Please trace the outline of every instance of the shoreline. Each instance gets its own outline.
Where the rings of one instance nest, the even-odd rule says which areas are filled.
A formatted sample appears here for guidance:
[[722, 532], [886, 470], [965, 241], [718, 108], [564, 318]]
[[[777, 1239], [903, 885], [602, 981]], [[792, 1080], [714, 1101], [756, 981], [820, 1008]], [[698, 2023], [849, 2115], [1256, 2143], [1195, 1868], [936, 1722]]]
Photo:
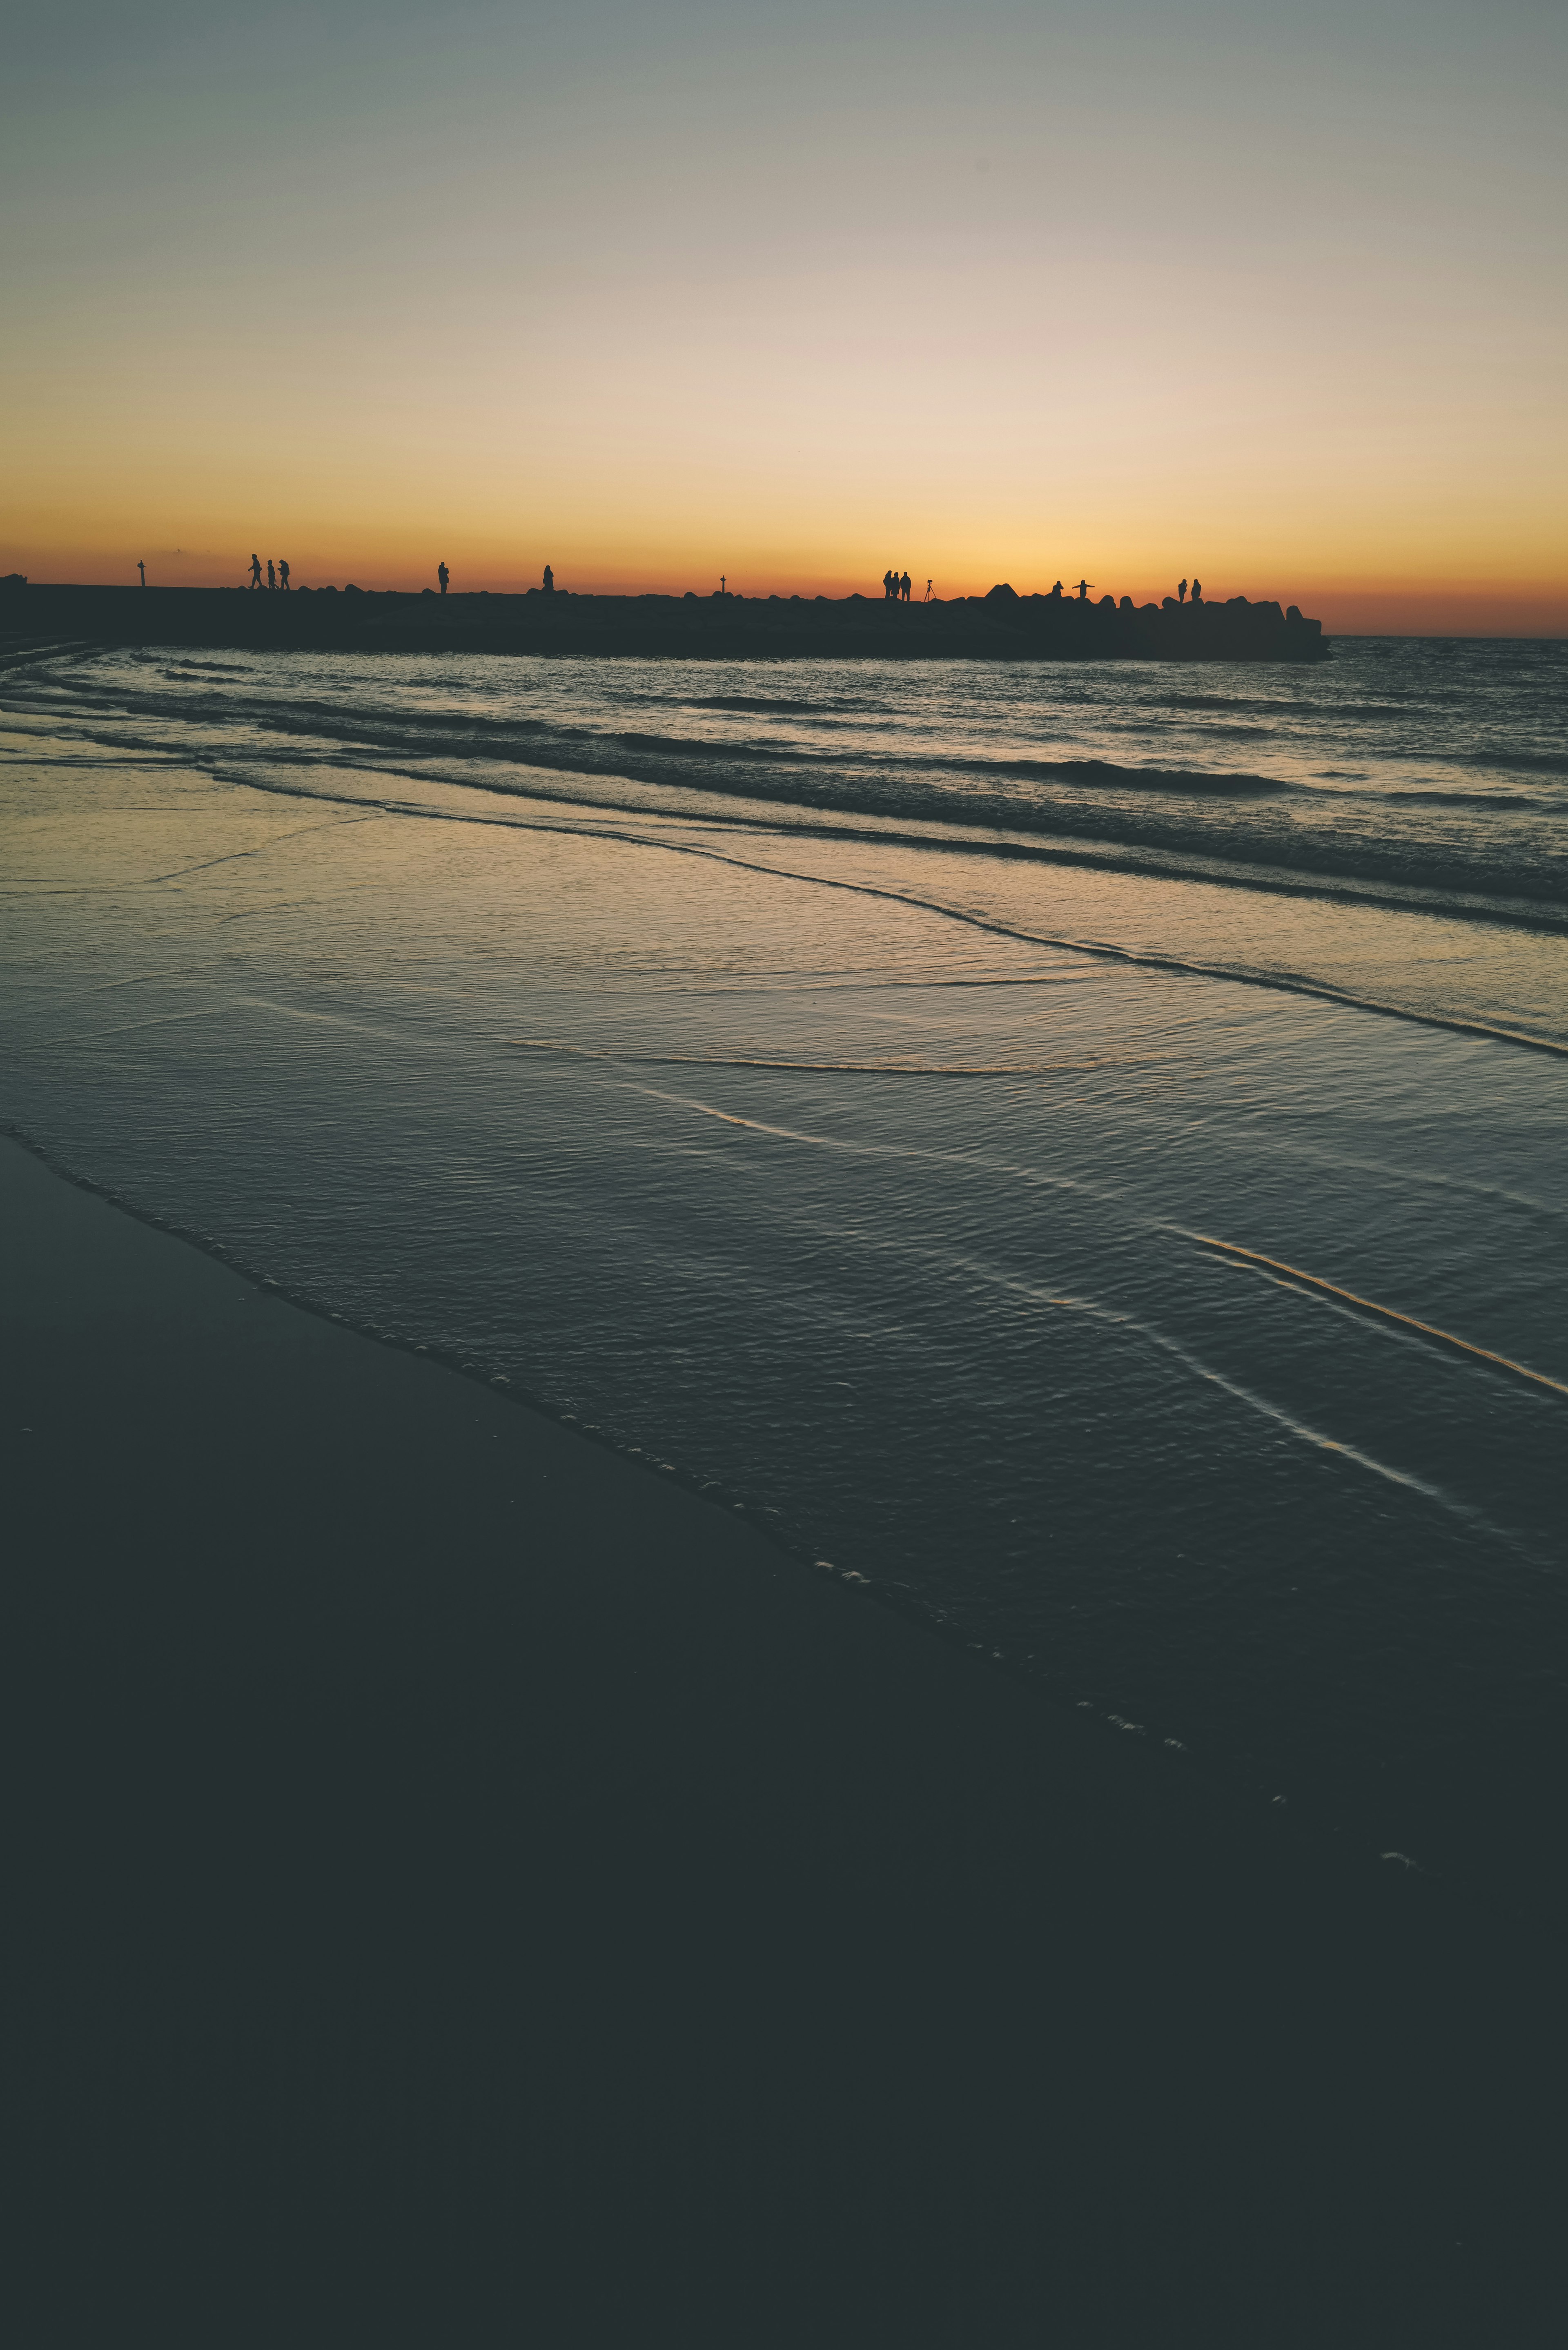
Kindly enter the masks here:
[[6, 1669], [14, 1929], [5, 2057], [38, 2278], [16, 2290], [30, 2341], [80, 2338], [69, 2314], [155, 2315], [166, 2337], [473, 2338], [502, 2325], [584, 2343], [658, 2329], [711, 2342], [1133, 2340], [1200, 2344], [1546, 2340], [1555, 2311], [1557, 1953], [1544, 1935], [1474, 1912], [1429, 1881], [1266, 1833], [1250, 1806], [774, 1550], [735, 1516], [483, 1386], [300, 1310], [6, 1142], [0, 1143], [5, 1297]]

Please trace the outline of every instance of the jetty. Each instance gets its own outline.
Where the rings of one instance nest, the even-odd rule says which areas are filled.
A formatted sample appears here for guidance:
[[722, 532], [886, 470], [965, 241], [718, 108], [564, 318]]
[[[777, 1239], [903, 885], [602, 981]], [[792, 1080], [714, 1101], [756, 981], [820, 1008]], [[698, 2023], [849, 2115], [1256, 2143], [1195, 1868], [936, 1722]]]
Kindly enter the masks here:
[[235, 588], [7, 585], [0, 598], [0, 634], [14, 641], [200, 647], [255, 651], [454, 652], [720, 659], [849, 658], [920, 660], [1314, 662], [1327, 650], [1321, 622], [1269, 599], [1134, 605], [1132, 599], [1018, 593], [1002, 584], [983, 596], [909, 604], [855, 595], [841, 599], [730, 593], [623, 596], [534, 590], [522, 594], [405, 592], [304, 585], [286, 593]]

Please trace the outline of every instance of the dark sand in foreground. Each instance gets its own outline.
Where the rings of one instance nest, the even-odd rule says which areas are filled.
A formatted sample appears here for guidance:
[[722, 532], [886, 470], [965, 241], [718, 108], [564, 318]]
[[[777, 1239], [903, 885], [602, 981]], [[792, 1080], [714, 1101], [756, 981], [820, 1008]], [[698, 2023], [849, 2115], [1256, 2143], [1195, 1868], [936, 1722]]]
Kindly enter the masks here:
[[5, 2110], [19, 2164], [6, 2293], [13, 2341], [1205, 2345], [1547, 2343], [1562, 2327], [1559, 1953], [1397, 1866], [1320, 1851], [1142, 1742], [1069, 1714], [854, 1592], [784, 1560], [734, 1519], [461, 1377], [299, 1312], [0, 1143], [5, 1312]]

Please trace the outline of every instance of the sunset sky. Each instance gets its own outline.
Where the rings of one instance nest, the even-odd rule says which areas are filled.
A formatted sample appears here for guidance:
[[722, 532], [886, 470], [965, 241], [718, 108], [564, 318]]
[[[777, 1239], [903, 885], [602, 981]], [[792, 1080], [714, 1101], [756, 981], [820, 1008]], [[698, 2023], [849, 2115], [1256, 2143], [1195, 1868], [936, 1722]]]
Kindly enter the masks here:
[[1568, 633], [1568, 10], [1534, 0], [641, 0], [257, 2], [62, 0], [13, 21], [1, 93], [0, 569], [78, 580], [239, 583], [252, 554], [289, 556], [296, 581], [422, 587], [444, 556], [457, 588], [532, 585], [548, 559], [564, 587], [846, 593], [897, 563], [947, 595], [1078, 577], [1142, 599], [1198, 571], [1210, 595], [1277, 595], [1345, 628]]

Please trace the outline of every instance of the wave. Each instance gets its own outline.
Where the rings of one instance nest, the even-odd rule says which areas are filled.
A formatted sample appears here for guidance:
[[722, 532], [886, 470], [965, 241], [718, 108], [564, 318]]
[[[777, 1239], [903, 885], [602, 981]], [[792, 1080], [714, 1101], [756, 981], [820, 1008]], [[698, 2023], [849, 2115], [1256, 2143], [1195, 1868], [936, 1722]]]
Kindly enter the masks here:
[[736, 695], [721, 695], [686, 701], [680, 705], [692, 709], [743, 712], [792, 714], [811, 712], [827, 705], [806, 700]]
[[959, 1079], [1036, 1076], [1061, 1074], [1082, 1074], [1114, 1066], [1143, 1066], [1156, 1056], [1150, 1055], [1099, 1055], [1064, 1060], [999, 1064], [793, 1059], [751, 1055], [653, 1054], [625, 1048], [594, 1048], [550, 1039], [506, 1038], [507, 1048], [552, 1057], [562, 1056], [624, 1066], [742, 1069], [752, 1072], [791, 1074], [929, 1076]]
[[[432, 782], [506, 800], [531, 800], [640, 816], [661, 813], [742, 831], [763, 825], [789, 835], [871, 842], [944, 853], [1043, 862], [1476, 921], [1561, 935], [1568, 914], [1562, 877], [1547, 868], [1542, 887], [1517, 862], [1490, 872], [1483, 858], [1412, 855], [1409, 844], [1260, 836], [1128, 816], [1107, 802], [981, 801], [977, 795], [883, 788], [873, 793], [827, 788], [805, 770], [784, 790], [766, 777], [650, 773], [629, 761], [602, 763], [535, 748], [519, 763], [532, 773], [496, 773], [498, 763], [423, 757], [412, 767], [362, 740], [321, 746], [309, 738], [266, 747], [265, 767], [317, 772], [326, 765], [427, 785]], [[362, 795], [283, 783], [232, 744], [199, 747], [182, 743], [175, 756], [241, 785], [363, 806]], [[167, 745], [101, 721], [79, 730], [93, 743], [137, 757], [171, 755]], [[617, 784], [681, 792], [666, 811], [617, 795]]]
[[[66, 713], [96, 742], [143, 755], [150, 747], [229, 771], [250, 750], [272, 763], [365, 766], [515, 796], [552, 796], [542, 775], [570, 776], [566, 798], [617, 802], [618, 784], [695, 795], [704, 820], [808, 827], [814, 817], [842, 832], [863, 821], [919, 845], [1022, 855], [1554, 930], [1568, 924], [1568, 865], [1559, 838], [1562, 806], [1516, 792], [1453, 791], [1371, 782], [1363, 772], [1324, 770], [1321, 778], [1355, 786], [1342, 791], [1253, 771], [971, 749], [766, 741], [582, 723], [552, 712], [432, 711], [224, 690], [214, 662], [182, 692], [151, 684], [128, 698], [122, 676], [70, 676], [37, 688], [54, 719]], [[690, 698], [684, 706], [809, 704], [815, 723], [824, 702], [803, 696]]]
[[1568, 755], [1559, 753], [1505, 752], [1490, 748], [1484, 752], [1473, 754], [1459, 754], [1458, 763], [1470, 766], [1492, 767], [1512, 772], [1556, 776], [1568, 780]]
[[[909, 891], [795, 868], [672, 835], [572, 820], [565, 814], [545, 818], [520, 814], [488, 817], [424, 804], [366, 798], [306, 784], [237, 774], [231, 779], [265, 792], [435, 822], [552, 831], [595, 839], [609, 838], [668, 853], [702, 858], [766, 876], [906, 905], [979, 931], [1029, 944], [1181, 975], [1207, 978], [1313, 998], [1339, 1007], [1566, 1058], [1568, 1044], [1494, 1024], [1359, 994], [1303, 973], [1218, 962], [1122, 947], [1106, 941], [1029, 930]], [[809, 837], [855, 839], [925, 848], [951, 847], [947, 841], [895, 833], [857, 834], [836, 828]], [[637, 817], [648, 811], [599, 801], [585, 803], [562, 800], [556, 806]], [[1213, 878], [1174, 876], [1169, 868], [1142, 868], [1119, 861], [1114, 870], [1158, 872], [1164, 878]], [[974, 843], [975, 849], [991, 856], [1009, 853], [1005, 844]], [[1233, 886], [1252, 888], [1270, 885], [1236, 880]], [[805, 827], [789, 827], [784, 838]]]
[[1238, 1262], [1324, 1295], [1361, 1314], [1393, 1325], [1511, 1377], [1567, 1399], [1568, 1385], [1450, 1332], [1367, 1298], [1286, 1263], [1207, 1234], [1193, 1232], [1189, 1236], [1227, 1261]]

